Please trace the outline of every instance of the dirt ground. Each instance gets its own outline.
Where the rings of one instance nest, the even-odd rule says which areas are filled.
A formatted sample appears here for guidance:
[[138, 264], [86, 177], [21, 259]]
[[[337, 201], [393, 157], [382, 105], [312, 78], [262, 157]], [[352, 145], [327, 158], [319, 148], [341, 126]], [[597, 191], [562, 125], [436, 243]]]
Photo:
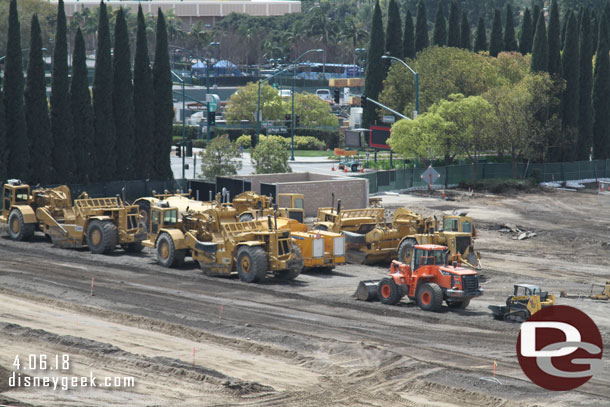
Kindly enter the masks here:
[[[27, 406], [219, 406], [223, 405], [310, 406], [608, 406], [610, 398], [610, 303], [559, 297], [560, 290], [588, 295], [592, 282], [603, 283], [610, 278], [610, 197], [586, 192], [550, 191], [504, 196], [453, 192], [451, 201], [412, 195], [383, 196], [383, 204], [388, 209], [404, 206], [427, 215], [449, 213], [454, 209], [467, 209], [480, 231], [475, 245], [482, 255], [482, 284], [486, 295], [472, 301], [467, 310], [426, 313], [407, 300], [394, 307], [357, 301], [352, 296], [360, 280], [382, 278], [387, 272], [387, 266], [344, 265], [329, 273], [306, 272], [288, 284], [271, 278], [258, 285], [248, 285], [235, 278], [206, 278], [192, 262], [180, 270], [160, 268], [148, 248], [140, 255], [128, 255], [120, 251], [110, 256], [94, 255], [85, 250], [57, 250], [40, 235], [31, 242], [11, 242], [2, 228], [0, 237], [0, 404]], [[519, 368], [515, 350], [519, 325], [493, 320], [487, 305], [503, 303], [516, 282], [537, 284], [557, 295], [559, 304], [572, 305], [586, 312], [599, 326], [605, 347], [604, 371], [573, 392], [548, 392], [531, 383]], [[66, 354], [70, 356], [70, 370], [59, 374], [134, 377], [135, 387], [52, 389], [7, 386], [16, 355], [48, 355], [49, 359]], [[537, 234], [527, 240], [514, 240], [515, 234], [499, 231], [506, 222]], [[20, 371], [23, 376], [57, 376], [59, 372], [50, 370]], [[480, 379], [492, 375], [495, 360], [499, 384]], [[91, 296], [92, 277], [95, 295]]]

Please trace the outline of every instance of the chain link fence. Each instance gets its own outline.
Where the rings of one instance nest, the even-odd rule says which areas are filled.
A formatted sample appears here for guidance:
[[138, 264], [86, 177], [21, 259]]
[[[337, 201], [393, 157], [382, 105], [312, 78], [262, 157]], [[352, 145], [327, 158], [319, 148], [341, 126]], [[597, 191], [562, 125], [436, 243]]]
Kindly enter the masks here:
[[[610, 160], [596, 160], [559, 163], [519, 163], [516, 167], [517, 178], [533, 177], [540, 182], [567, 181], [574, 180], [606, 178], [610, 177]], [[470, 181], [474, 178], [478, 180], [487, 179], [513, 178], [513, 163], [480, 163], [475, 166], [471, 165], [461, 165], [434, 167], [441, 177], [434, 183], [433, 188], [446, 188], [457, 185], [462, 181]], [[428, 180], [423, 179], [422, 175], [427, 168], [415, 168], [413, 169], [398, 169], [387, 171], [379, 171], [357, 176], [369, 180], [369, 193], [374, 193], [399, 190], [415, 190], [428, 188]]]

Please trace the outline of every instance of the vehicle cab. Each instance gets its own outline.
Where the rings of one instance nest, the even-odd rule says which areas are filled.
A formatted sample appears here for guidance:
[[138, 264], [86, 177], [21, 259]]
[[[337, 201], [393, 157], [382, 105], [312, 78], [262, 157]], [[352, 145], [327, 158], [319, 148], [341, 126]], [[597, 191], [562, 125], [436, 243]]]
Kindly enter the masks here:
[[474, 237], [476, 236], [476, 232], [474, 227], [473, 222], [471, 217], [463, 216], [447, 215], [443, 217], [443, 231], [448, 232], [465, 233], [470, 234]]
[[2, 207], [1, 220], [5, 222], [8, 218], [9, 213], [12, 207], [18, 205], [29, 205], [32, 200], [30, 186], [26, 184], [22, 184], [19, 180], [12, 179], [7, 181], [7, 184], [4, 184], [2, 196]]
[[178, 225], [178, 209], [174, 207], [170, 207], [168, 203], [162, 201], [151, 207], [149, 226], [148, 244], [144, 243], [145, 246], [154, 247], [154, 241], [161, 230], [165, 228], [176, 228]]

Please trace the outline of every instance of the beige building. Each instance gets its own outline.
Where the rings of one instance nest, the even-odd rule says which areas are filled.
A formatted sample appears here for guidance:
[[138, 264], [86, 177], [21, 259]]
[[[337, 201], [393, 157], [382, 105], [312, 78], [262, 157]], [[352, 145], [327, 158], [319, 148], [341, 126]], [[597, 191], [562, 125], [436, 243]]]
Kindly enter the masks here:
[[[186, 29], [199, 22], [213, 26], [221, 19], [231, 13], [241, 13], [256, 16], [279, 16], [287, 14], [301, 12], [301, 1], [281, 0], [165, 0], [136, 1], [107, 0], [106, 4], [113, 8], [124, 7], [137, 14], [138, 4], [142, 4], [143, 12], [156, 14], [158, 7], [164, 12], [172, 9], [175, 16], [180, 17]], [[64, 0], [66, 16], [70, 18], [74, 13], [85, 8], [98, 8], [100, 0]], [[57, 3], [57, 0], [48, 0], [52, 3]]]

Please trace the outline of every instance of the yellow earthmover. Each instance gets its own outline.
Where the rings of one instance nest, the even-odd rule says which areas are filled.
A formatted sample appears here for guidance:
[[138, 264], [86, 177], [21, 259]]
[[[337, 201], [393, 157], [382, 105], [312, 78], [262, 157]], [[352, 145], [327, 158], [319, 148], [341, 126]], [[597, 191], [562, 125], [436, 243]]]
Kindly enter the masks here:
[[204, 272], [209, 275], [230, 275], [236, 272], [241, 280], [249, 283], [261, 281], [269, 272], [281, 279], [291, 280], [299, 275], [303, 267], [303, 261], [299, 247], [293, 243], [289, 231], [275, 228], [270, 216], [265, 220], [226, 223], [222, 221], [219, 209], [215, 208], [196, 212], [191, 211], [181, 214], [178, 208], [169, 206], [167, 202], [161, 201], [151, 207], [148, 239], [143, 242], [145, 246], [155, 249], [158, 263], [166, 267], [179, 266], [187, 255], [197, 261]]
[[472, 268], [480, 268], [479, 254], [474, 251], [473, 238], [476, 234], [471, 218], [463, 215], [448, 215], [443, 217], [442, 221], [443, 229], [439, 231], [439, 221], [435, 218], [426, 218], [405, 208], [400, 208], [395, 211], [392, 222], [385, 222], [385, 208], [374, 208], [342, 210], [340, 199], [336, 208], [319, 208], [317, 218], [314, 224], [314, 229], [331, 231], [345, 234], [347, 246], [347, 260], [351, 263], [372, 264], [380, 262], [387, 262], [396, 259], [406, 264], [410, 263], [415, 245], [428, 244], [447, 246], [453, 260]]
[[492, 312], [495, 319], [515, 322], [525, 322], [530, 316], [543, 309], [555, 305], [555, 299], [554, 295], [547, 292], [543, 292], [539, 286], [531, 284], [515, 284], [513, 295], [508, 297], [505, 306], [500, 306], [490, 305], [488, 307]]
[[118, 244], [128, 251], [140, 251], [142, 247], [141, 242], [146, 236], [138, 227], [139, 220], [138, 207], [125, 205], [120, 198], [89, 198], [86, 193], [72, 202], [69, 188], [65, 185], [54, 188], [41, 188], [31, 191], [30, 186], [12, 179], [3, 187], [3, 208], [0, 220], [9, 224], [9, 236], [14, 240], [29, 240], [37, 229], [42, 232], [52, 240], [55, 245], [64, 248], [75, 248], [87, 245], [93, 253], [99, 254], [112, 252]]

